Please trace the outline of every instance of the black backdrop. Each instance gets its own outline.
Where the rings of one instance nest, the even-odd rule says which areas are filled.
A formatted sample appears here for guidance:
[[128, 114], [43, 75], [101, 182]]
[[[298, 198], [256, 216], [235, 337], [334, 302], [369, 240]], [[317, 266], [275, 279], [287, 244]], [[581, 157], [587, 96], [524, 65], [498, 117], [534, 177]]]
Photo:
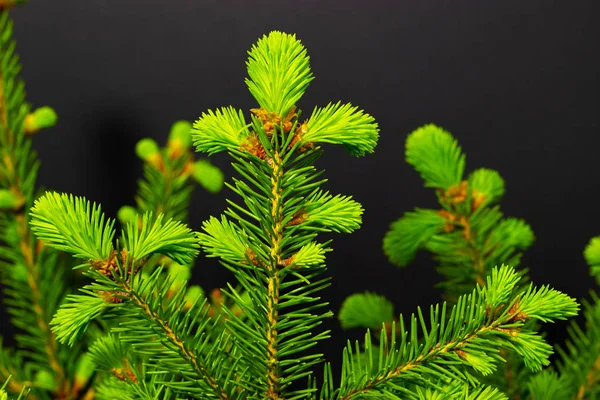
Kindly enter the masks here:
[[[391, 266], [381, 252], [381, 239], [390, 222], [415, 206], [435, 206], [434, 193], [423, 188], [420, 177], [403, 161], [403, 146], [407, 133], [429, 121], [443, 126], [455, 135], [467, 154], [467, 170], [483, 166], [499, 170], [506, 180], [505, 215], [525, 218], [532, 226], [538, 239], [524, 259], [535, 283], [547, 283], [576, 297], [584, 297], [593, 285], [581, 253], [590, 237], [600, 234], [600, 210], [598, 206], [600, 170], [596, 168], [599, 149], [599, 25], [597, 0], [580, 1], [520, 0], [487, 1], [327, 0], [278, 1], [105, 0], [34, 0], [14, 11], [15, 32], [31, 103], [52, 105], [60, 115], [59, 126], [34, 138], [43, 164], [38, 181], [49, 188], [83, 195], [102, 204], [112, 216], [120, 205], [131, 203], [142, 165], [133, 152], [136, 141], [147, 136], [163, 141], [173, 120], [194, 119], [208, 109], [230, 104], [247, 110], [255, 105], [244, 84], [246, 51], [258, 37], [274, 29], [297, 33], [310, 52], [315, 79], [299, 105], [307, 111], [333, 100], [352, 101], [373, 115], [380, 124], [381, 138], [375, 154], [355, 160], [338, 148], [329, 148], [320, 164], [330, 179], [328, 186], [333, 192], [351, 194], [366, 207], [363, 227], [353, 235], [336, 236], [327, 262], [334, 282], [324, 294], [335, 311], [347, 295], [360, 290], [378, 291], [393, 300], [397, 312], [411, 313], [418, 306], [437, 301], [439, 292], [432, 287], [438, 279], [428, 254], [421, 254], [413, 265], [403, 270]], [[209, 215], [217, 215], [225, 208], [228, 191], [213, 197], [196, 190], [190, 222], [196, 230]], [[230, 275], [212, 260], [199, 259], [193, 278], [207, 289], [223, 285]], [[320, 348], [338, 366], [345, 336], [331, 320], [333, 338]], [[565, 326], [561, 323], [550, 329], [550, 340], [562, 340]], [[232, 172], [225, 155], [213, 159], [230, 176]]]

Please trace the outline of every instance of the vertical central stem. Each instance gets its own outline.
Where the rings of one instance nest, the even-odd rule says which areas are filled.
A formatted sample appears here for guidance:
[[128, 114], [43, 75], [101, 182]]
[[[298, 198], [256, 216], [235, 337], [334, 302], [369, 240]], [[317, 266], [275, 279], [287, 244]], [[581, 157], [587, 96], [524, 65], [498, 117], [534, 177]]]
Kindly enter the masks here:
[[267, 303], [268, 319], [268, 323], [266, 335], [267, 341], [267, 385], [266, 398], [272, 400], [281, 399], [280, 395], [279, 380], [279, 362], [277, 351], [278, 332], [276, 326], [278, 319], [279, 295], [280, 283], [279, 266], [281, 263], [281, 257], [280, 242], [282, 238], [282, 230], [281, 221], [282, 221], [280, 200], [281, 192], [280, 182], [283, 174], [283, 170], [281, 166], [281, 159], [277, 151], [273, 157], [272, 164], [273, 172], [271, 177], [272, 191], [272, 198], [271, 213], [273, 220], [273, 224], [271, 238], [271, 263], [267, 266], [269, 275], [268, 282], [268, 299]]

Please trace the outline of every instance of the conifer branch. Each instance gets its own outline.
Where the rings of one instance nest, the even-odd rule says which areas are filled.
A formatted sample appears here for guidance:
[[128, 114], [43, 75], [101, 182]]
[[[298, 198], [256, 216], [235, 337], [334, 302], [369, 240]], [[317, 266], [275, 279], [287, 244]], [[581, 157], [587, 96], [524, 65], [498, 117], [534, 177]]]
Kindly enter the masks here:
[[[352, 345], [348, 345], [344, 354], [342, 382], [337, 399], [347, 400], [365, 395], [383, 393], [387, 390], [408, 391], [406, 385], [410, 383], [420, 386], [434, 386], [436, 381], [442, 383], [447, 380], [474, 382], [471, 370], [486, 375], [492, 374], [501, 359], [498, 349], [511, 349], [520, 355], [531, 370], [537, 371], [549, 363], [548, 358], [552, 351], [550, 346], [536, 333], [527, 329], [523, 322], [532, 319], [543, 321], [566, 318], [577, 314], [578, 306], [574, 300], [559, 292], [543, 287], [536, 289], [532, 286], [525, 292], [518, 290], [519, 276], [514, 270], [503, 266], [494, 270], [485, 287], [479, 287], [470, 294], [460, 297], [450, 313], [446, 316], [446, 305], [431, 307], [430, 322], [426, 321], [421, 310], [410, 318], [410, 329], [406, 332], [403, 317], [399, 319], [400, 339], [396, 344], [396, 329], [392, 328], [392, 335], [389, 347], [384, 333], [380, 333], [380, 346], [378, 362], [374, 363], [374, 356], [369, 332], [365, 338], [366, 365], [353, 355]], [[418, 340], [418, 327], [424, 339]]]
[[212, 218], [204, 224], [199, 239], [205, 254], [211, 257], [220, 257], [224, 265], [233, 272], [250, 301], [231, 286], [224, 292], [235, 300], [245, 318], [244, 322], [228, 309], [226, 325], [241, 356], [240, 362], [249, 373], [239, 383], [255, 396], [268, 399], [307, 399], [314, 393], [316, 388], [291, 389], [292, 383], [302, 378], [312, 378], [311, 367], [321, 362], [322, 354], [313, 354], [299, 358], [298, 354], [329, 336], [329, 331], [312, 333], [331, 312], [316, 312], [326, 305], [314, 294], [329, 284], [329, 279], [320, 277], [325, 269], [325, 254], [329, 249], [326, 244], [315, 243], [316, 234], [323, 231], [351, 232], [360, 226], [363, 209], [357, 202], [346, 196], [333, 196], [318, 188], [325, 182], [313, 165], [321, 154], [318, 143], [343, 144], [351, 154], [360, 155], [372, 152], [378, 137], [378, 128], [373, 118], [356, 107], [339, 103], [315, 111], [308, 121], [301, 123], [296, 105], [312, 78], [305, 49], [295, 36], [279, 32], [272, 32], [259, 40], [249, 53], [247, 86], [261, 108], [251, 109], [251, 125], [246, 124], [243, 114], [231, 108], [205, 112], [194, 124], [193, 141], [199, 151], [210, 153], [227, 150], [234, 160], [233, 166], [242, 178], [234, 178], [230, 188], [241, 197], [243, 205], [229, 200], [230, 207], [220, 219]]
[[[46, 311], [44, 294], [40, 286], [41, 280], [38, 249], [41, 245], [35, 239], [27, 226], [28, 218], [23, 207], [31, 202], [39, 163], [35, 160], [35, 154], [31, 149], [31, 143], [24, 138], [25, 120], [30, 107], [25, 101], [24, 83], [17, 76], [19, 70], [18, 57], [14, 54], [15, 45], [11, 38], [12, 24], [6, 11], [0, 11], [0, 144], [2, 149], [0, 163], [0, 173], [2, 184], [3, 209], [13, 211], [13, 215], [8, 217], [7, 226], [11, 226], [18, 239], [7, 242], [14, 248], [3, 249], [3, 257], [15, 263], [20, 263], [25, 266], [26, 281], [31, 292], [27, 294], [32, 302], [25, 310], [19, 299], [23, 294], [14, 293], [14, 298], [11, 302], [23, 311], [32, 313], [43, 345], [41, 349], [31, 343], [27, 346], [34, 352], [44, 352], [48, 364], [55, 374], [58, 399], [63, 398], [67, 395], [70, 384], [61, 363], [57, 344], [49, 325], [49, 316]], [[60, 291], [59, 286], [53, 290]], [[8, 194], [14, 196], [9, 199]], [[16, 268], [15, 264], [9, 268]]]
[[223, 175], [221, 171], [206, 160], [194, 161], [193, 154], [190, 149], [191, 143], [191, 123], [187, 121], [177, 121], [172, 125], [166, 147], [162, 148], [152, 139], [146, 138], [139, 141], [136, 146], [136, 153], [144, 162], [144, 177], [138, 181], [138, 188], [135, 199], [138, 208], [124, 207], [119, 212], [121, 222], [127, 222], [136, 218], [136, 214], [140, 216], [147, 212], [152, 212], [154, 216], [161, 214], [167, 219], [172, 218], [177, 221], [183, 222], [187, 221], [187, 209], [194, 186], [190, 181], [195, 180], [211, 193], [216, 193], [221, 189], [223, 181]]
[[[568, 328], [568, 339], [564, 345], [556, 347], [559, 357], [557, 363], [557, 369], [560, 374], [558, 383], [562, 384], [577, 400], [596, 398], [600, 393], [600, 297], [593, 290], [590, 294], [591, 300], [582, 300], [584, 312], [584, 324], [572, 322]], [[584, 255], [592, 276], [598, 279], [598, 265], [600, 250], [600, 237], [593, 237], [585, 248]]]
[[457, 142], [450, 133], [434, 125], [427, 125], [416, 130], [408, 136], [406, 144], [406, 159], [424, 179], [426, 186], [434, 188], [442, 210], [427, 210], [419, 209], [409, 212], [392, 224], [383, 241], [384, 249], [390, 261], [399, 266], [404, 266], [410, 263], [419, 249], [426, 249], [433, 253], [439, 265], [438, 270], [446, 279], [440, 285], [446, 290], [445, 297], [450, 300], [467, 291], [475, 284], [484, 284], [486, 276], [493, 267], [502, 263], [517, 266], [521, 257], [521, 252], [532, 244], [534, 237], [532, 230], [524, 221], [513, 218], [504, 219], [498, 204], [504, 193], [504, 181], [496, 171], [482, 168], [473, 171], [467, 178], [463, 177], [466, 158]]
[[203, 380], [208, 384], [221, 400], [228, 400], [228, 395], [222, 389], [216, 379], [211, 373], [208, 368], [199, 361], [194, 350], [186, 345], [185, 338], [176, 332], [170, 325], [169, 321], [162, 318], [158, 311], [133, 287], [126, 281], [119, 281], [118, 283], [121, 287], [123, 292], [128, 294], [133, 303], [137, 305], [143, 312], [153, 323], [168, 339], [177, 349], [179, 353], [182, 357]]

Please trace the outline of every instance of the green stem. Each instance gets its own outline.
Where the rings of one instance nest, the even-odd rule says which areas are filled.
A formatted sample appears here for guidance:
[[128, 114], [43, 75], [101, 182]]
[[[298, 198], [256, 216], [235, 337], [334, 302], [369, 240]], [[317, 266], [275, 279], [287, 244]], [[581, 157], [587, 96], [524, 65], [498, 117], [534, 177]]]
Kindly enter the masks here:
[[272, 187], [272, 207], [271, 211], [274, 224], [272, 228], [271, 243], [271, 263], [267, 266], [269, 274], [268, 285], [268, 299], [267, 306], [268, 324], [266, 332], [267, 342], [267, 383], [266, 398], [272, 400], [281, 399], [279, 384], [279, 361], [277, 352], [278, 332], [276, 326], [278, 319], [280, 281], [279, 267], [282, 263], [281, 256], [280, 242], [282, 238], [283, 228], [281, 223], [282, 217], [280, 212], [281, 208], [279, 204], [281, 193], [280, 182], [283, 175], [282, 163], [279, 154], [275, 153], [272, 163], [273, 171], [271, 179]]

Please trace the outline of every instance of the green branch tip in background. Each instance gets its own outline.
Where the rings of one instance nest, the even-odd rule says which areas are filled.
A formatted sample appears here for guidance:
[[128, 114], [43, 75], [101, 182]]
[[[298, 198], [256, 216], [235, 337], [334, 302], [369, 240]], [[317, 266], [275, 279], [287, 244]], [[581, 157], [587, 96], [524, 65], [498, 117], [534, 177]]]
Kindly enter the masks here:
[[35, 109], [36, 110], [26, 116], [24, 124], [24, 130], [26, 134], [33, 134], [43, 129], [49, 128], [55, 126], [58, 120], [58, 117], [55, 111], [51, 107], [46, 106]]
[[406, 161], [416, 169], [425, 181], [425, 186], [434, 188], [447, 189], [460, 183], [464, 174], [465, 162], [465, 156], [457, 142], [448, 132], [437, 126], [430, 124], [417, 129], [408, 136], [406, 142]]

